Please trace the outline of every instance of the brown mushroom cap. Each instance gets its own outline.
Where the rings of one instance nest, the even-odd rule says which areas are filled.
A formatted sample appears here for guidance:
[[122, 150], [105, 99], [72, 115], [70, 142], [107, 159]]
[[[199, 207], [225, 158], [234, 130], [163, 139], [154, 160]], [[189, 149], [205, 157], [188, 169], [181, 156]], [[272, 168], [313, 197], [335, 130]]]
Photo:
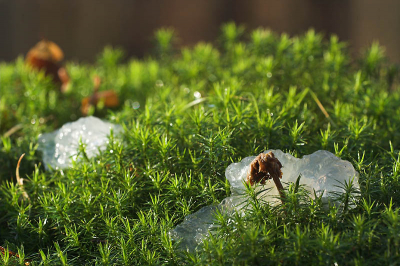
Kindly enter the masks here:
[[274, 178], [282, 178], [282, 173], [281, 171], [282, 165], [278, 159], [274, 155], [271, 151], [268, 153], [261, 153], [254, 159], [250, 165], [249, 173], [246, 179], [246, 183], [252, 185], [258, 183], [265, 184], [266, 180]]

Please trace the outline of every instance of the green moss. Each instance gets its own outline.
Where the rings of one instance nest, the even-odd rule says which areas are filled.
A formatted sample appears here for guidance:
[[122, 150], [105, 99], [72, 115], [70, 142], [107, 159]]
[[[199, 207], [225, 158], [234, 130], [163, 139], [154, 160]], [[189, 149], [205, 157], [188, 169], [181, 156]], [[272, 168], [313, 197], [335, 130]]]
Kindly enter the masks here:
[[[66, 67], [71, 79], [71, 90], [66, 94], [60, 94], [56, 85], [42, 72], [34, 72], [26, 67], [22, 58], [10, 63], [0, 63], [0, 135], [19, 125], [10, 137], [2, 137], [0, 144], [0, 244], [32, 260], [33, 265], [62, 265], [211, 264], [245, 265], [262, 264], [400, 264], [399, 188], [400, 138], [400, 98], [397, 67], [388, 63], [382, 47], [375, 43], [357, 60], [350, 59], [347, 46], [334, 36], [327, 38], [311, 30], [293, 38], [260, 29], [248, 34], [243, 28], [229, 23], [223, 27], [221, 37], [216, 45], [203, 43], [178, 51], [174, 49], [174, 31], [167, 29], [156, 32], [156, 55], [147, 59], [123, 61], [123, 51], [107, 47], [94, 65], [67, 63]], [[360, 174], [361, 191], [353, 191], [351, 186], [344, 187], [347, 192], [339, 198], [341, 205], [322, 208], [320, 200], [312, 200], [300, 189], [291, 186], [287, 192], [290, 200], [282, 206], [273, 207], [260, 204], [252, 197], [251, 208], [246, 216], [216, 217], [221, 226], [203, 244], [195, 254], [179, 251], [167, 232], [189, 214], [208, 204], [217, 203], [230, 193], [223, 171], [229, 164], [267, 149], [281, 149], [300, 157], [320, 149], [326, 149], [351, 162]], [[37, 148], [38, 135], [55, 129], [81, 115], [79, 109], [81, 100], [92, 93], [92, 79], [97, 74], [102, 80], [100, 90], [114, 89], [122, 99], [122, 105], [116, 110], [96, 110], [94, 114], [125, 126], [122, 140], [111, 141], [106, 151], [88, 162], [84, 160], [65, 171], [46, 172], [40, 163], [41, 155]], [[22, 201], [21, 191], [15, 184], [15, 171], [18, 157], [26, 152], [19, 172], [25, 179], [24, 187], [31, 200]], [[347, 209], [350, 200], [357, 206], [353, 209]], [[0, 261], [8, 262], [3, 255]]]

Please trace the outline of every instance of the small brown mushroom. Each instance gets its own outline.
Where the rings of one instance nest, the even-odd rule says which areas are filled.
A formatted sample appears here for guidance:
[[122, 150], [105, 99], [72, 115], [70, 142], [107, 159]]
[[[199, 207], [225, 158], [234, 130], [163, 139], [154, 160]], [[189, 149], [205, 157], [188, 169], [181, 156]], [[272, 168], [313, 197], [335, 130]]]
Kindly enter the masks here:
[[61, 49], [56, 43], [46, 40], [42, 40], [33, 47], [29, 51], [26, 56], [26, 63], [35, 69], [44, 70], [46, 76], [51, 76], [54, 82], [61, 85], [60, 89], [63, 94], [68, 90], [68, 86], [70, 82], [70, 79], [67, 72], [65, 68], [60, 66], [60, 62], [64, 57], [63, 51]]
[[268, 153], [261, 153], [254, 159], [250, 165], [249, 173], [246, 179], [246, 183], [252, 185], [258, 183], [265, 184], [265, 181], [272, 178], [280, 194], [281, 198], [284, 198], [283, 187], [279, 179], [282, 178], [282, 170], [281, 172], [282, 165], [278, 159], [274, 155], [271, 151]]
[[96, 107], [97, 104], [101, 101], [103, 101], [105, 107], [111, 108], [116, 107], [119, 105], [119, 99], [117, 93], [112, 90], [102, 91], [100, 92], [98, 91], [101, 83], [101, 81], [100, 77], [96, 76], [95, 76], [93, 81], [94, 83], [93, 93], [91, 96], [87, 97], [84, 98], [81, 103], [81, 111], [84, 116], [88, 115], [89, 111], [89, 108], [92, 106]]

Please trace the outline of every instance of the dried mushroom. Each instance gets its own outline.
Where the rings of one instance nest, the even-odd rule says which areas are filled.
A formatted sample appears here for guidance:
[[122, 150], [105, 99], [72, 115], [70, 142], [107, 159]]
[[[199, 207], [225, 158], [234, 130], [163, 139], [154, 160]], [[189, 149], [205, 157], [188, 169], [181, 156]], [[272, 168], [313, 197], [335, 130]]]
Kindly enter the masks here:
[[281, 196], [284, 197], [283, 191], [283, 187], [279, 179], [282, 178], [282, 170], [281, 172], [282, 165], [280, 161], [276, 158], [272, 152], [267, 153], [261, 153], [254, 159], [250, 165], [250, 169], [246, 179], [246, 183], [252, 185], [256, 183], [265, 184], [265, 180], [273, 179], [274, 182]]

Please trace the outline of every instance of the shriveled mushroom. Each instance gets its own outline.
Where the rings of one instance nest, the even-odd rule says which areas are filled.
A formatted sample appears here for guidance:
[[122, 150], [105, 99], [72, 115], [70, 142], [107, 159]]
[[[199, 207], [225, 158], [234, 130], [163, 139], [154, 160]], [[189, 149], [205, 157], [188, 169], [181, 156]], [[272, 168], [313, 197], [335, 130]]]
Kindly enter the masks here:
[[282, 170], [281, 172], [282, 165], [278, 159], [274, 155], [271, 151], [268, 153], [261, 153], [252, 161], [250, 165], [250, 169], [248, 175], [245, 182], [251, 185], [258, 183], [265, 184], [265, 181], [272, 178], [280, 194], [281, 198], [284, 198], [283, 187], [279, 179], [282, 178]]

